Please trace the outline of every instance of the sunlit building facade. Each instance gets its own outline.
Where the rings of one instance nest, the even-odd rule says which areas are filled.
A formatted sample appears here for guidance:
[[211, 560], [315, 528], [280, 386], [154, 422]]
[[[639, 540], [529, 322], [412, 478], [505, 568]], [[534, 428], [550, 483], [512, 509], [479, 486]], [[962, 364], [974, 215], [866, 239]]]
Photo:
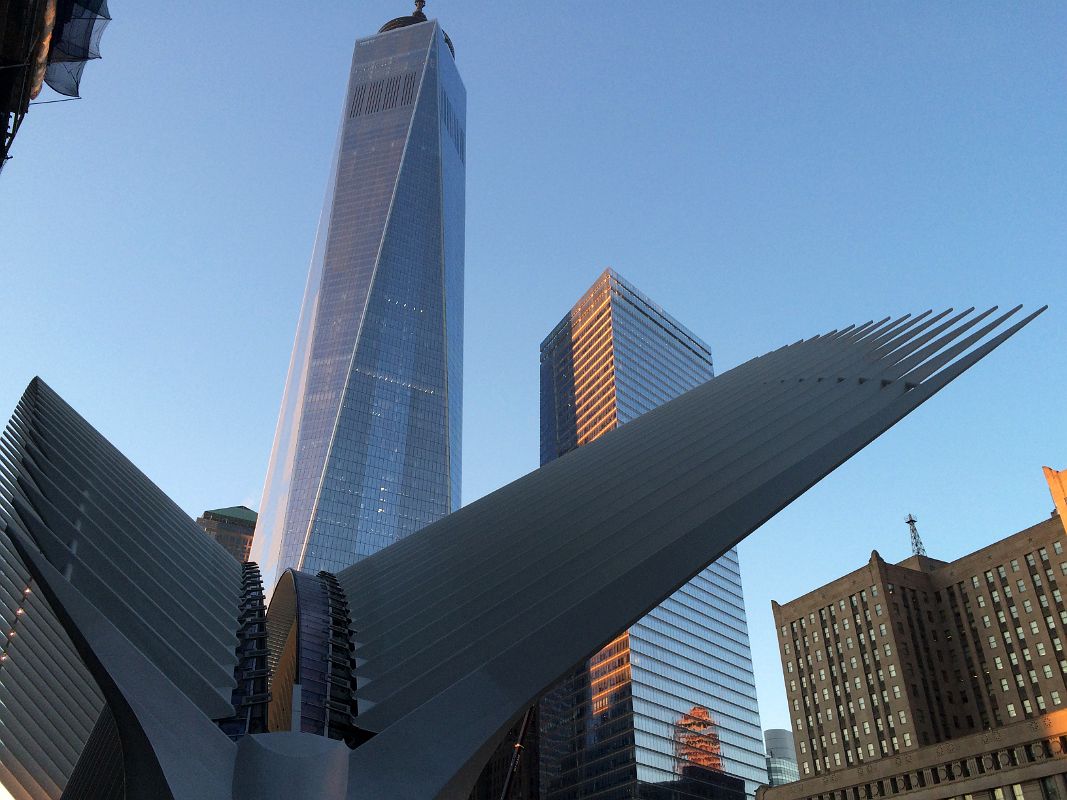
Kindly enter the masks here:
[[764, 789], [759, 800], [822, 800], [904, 796], [982, 800], [1062, 800], [1067, 794], [1067, 611], [1063, 594], [1067, 579], [1067, 549], [1062, 518], [1055, 511], [1051, 517], [950, 562], [916, 554], [894, 565], [873, 551], [868, 564], [785, 604], [772, 603], [799, 769], [799, 781]]
[[[540, 793], [547, 800], [671, 797], [675, 800], [752, 796], [767, 777], [737, 552], [731, 550], [627, 631], [618, 636], [544, 699], [539, 707]], [[541, 462], [547, 463], [714, 377], [710, 348], [612, 270], [607, 270], [541, 345]]]
[[237, 506], [204, 511], [196, 521], [207, 534], [218, 542], [239, 562], [248, 561], [257, 518], [257, 513], [244, 506]]
[[868, 564], [786, 604], [771, 603], [779, 638], [786, 695], [795, 729], [800, 781], [845, 772], [881, 759], [898, 760], [923, 748], [998, 729], [1023, 719], [1035, 719], [1048, 712], [1067, 713], [1067, 608], [1060, 583], [1067, 584], [1067, 546], [1061, 519], [1057, 515], [949, 563], [917, 553], [894, 565], [873, 551]]
[[364, 558], [458, 508], [460, 500], [465, 171], [465, 90], [456, 67], [451, 43], [437, 23], [419, 12], [387, 23], [378, 34], [356, 42], [339, 135], [284, 394], [252, 555], [261, 565], [267, 587], [284, 568], [335, 571]]

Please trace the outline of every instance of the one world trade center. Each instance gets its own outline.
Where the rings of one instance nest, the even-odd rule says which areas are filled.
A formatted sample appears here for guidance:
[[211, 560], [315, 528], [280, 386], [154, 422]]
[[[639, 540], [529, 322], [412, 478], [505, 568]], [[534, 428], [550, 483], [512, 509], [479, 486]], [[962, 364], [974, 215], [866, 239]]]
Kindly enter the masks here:
[[378, 34], [356, 41], [339, 134], [277, 426], [252, 553], [268, 587], [285, 568], [336, 572], [455, 510], [460, 504], [465, 173], [465, 90], [456, 67], [452, 44], [435, 20], [427, 20], [419, 1], [413, 14], [387, 22]]

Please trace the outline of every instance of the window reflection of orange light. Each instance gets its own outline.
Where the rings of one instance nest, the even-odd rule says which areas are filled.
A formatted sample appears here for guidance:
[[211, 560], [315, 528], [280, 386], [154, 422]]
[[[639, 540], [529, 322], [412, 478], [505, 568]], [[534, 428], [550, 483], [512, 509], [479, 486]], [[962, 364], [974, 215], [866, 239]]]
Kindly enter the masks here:
[[718, 771], [723, 770], [720, 740], [713, 717], [708, 709], [702, 706], [694, 706], [691, 711], [683, 715], [676, 724], [676, 753], [679, 759], [679, 769], [687, 763]]
[[[629, 655], [630, 651], [628, 644], [629, 638], [628, 632], [624, 632], [603, 648], [589, 661], [590, 687], [594, 704], [600, 699], [616, 691], [631, 680]], [[617, 659], [626, 659], [621, 665], [601, 674], [595, 674], [598, 668], [608, 662]], [[619, 680], [612, 680], [619, 675], [623, 677]]]
[[629, 669], [629, 664], [627, 663], [605, 674], [592, 679], [591, 683], [595, 687], [602, 684], [611, 677]]
[[595, 661], [611, 648], [624, 641], [628, 640], [628, 631], [621, 634], [607, 644], [595, 655], [589, 660]]
[[616, 691], [622, 686], [627, 685], [630, 681], [630, 676], [628, 673], [624, 679], [617, 682], [608, 687], [597, 692], [592, 695], [592, 699], [595, 705], [597, 700], [611, 694]]

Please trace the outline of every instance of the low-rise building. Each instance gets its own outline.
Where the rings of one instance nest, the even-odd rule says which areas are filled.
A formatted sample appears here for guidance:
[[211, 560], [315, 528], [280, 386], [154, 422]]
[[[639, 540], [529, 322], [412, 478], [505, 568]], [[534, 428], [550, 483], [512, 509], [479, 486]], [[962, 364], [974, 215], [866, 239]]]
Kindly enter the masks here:
[[196, 521], [207, 534], [213, 538], [242, 563], [248, 561], [253, 536], [257, 519], [257, 513], [244, 506], [239, 506], [205, 511]]

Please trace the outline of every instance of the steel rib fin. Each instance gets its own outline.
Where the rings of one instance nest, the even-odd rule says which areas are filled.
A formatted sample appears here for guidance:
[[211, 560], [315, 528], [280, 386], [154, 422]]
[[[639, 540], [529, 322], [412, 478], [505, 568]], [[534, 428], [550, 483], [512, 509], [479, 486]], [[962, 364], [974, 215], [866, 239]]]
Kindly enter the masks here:
[[906, 314], [876, 328], [870, 332], [868, 336], [863, 337], [858, 343], [862, 343], [863, 347], [869, 351], [873, 347], [877, 347], [886, 337], [891, 336], [907, 328], [911, 323], [913, 316], [912, 314]]
[[[864, 371], [863, 377], [867, 379], [879, 377], [879, 372], [892, 357], [894, 353], [904, 350], [910, 350], [917, 346], [915, 340], [922, 339], [921, 335], [932, 321], [927, 318], [931, 312], [927, 311], [915, 318], [916, 325], [909, 325], [899, 327], [890, 337], [881, 337], [880, 343], [872, 350]], [[941, 317], [950, 312], [950, 309], [937, 315]]]
[[[912, 384], [918, 384], [976, 344], [1019, 311], [1022, 306], [1017, 306], [960, 339], [979, 319], [985, 319], [981, 314], [974, 320], [970, 320], [952, 332], [952, 340], [946, 341], [939, 352], [922, 353], [926, 359], [914, 358], [910, 365], [898, 365], [897, 372], [901, 378]], [[990, 309], [988, 314], [992, 314], [995, 309]]]
[[913, 342], [906, 348], [899, 348], [890, 353], [887, 362], [888, 369], [908, 357], [917, 350], [923, 347], [932, 340], [973, 313], [975, 309], [971, 307], [951, 317], [947, 320], [927, 331]]
[[954, 327], [946, 326], [944, 330], [940, 332], [937, 338], [921, 347], [902, 353], [895, 354], [894, 365], [886, 371], [886, 378], [890, 380], [896, 380], [914, 366], [921, 363], [932, 356], [943, 351], [949, 345], [963, 334], [990, 316], [997, 309], [994, 307], [962, 321]]
[[875, 356], [892, 346], [894, 342], [904, 338], [909, 338], [914, 335], [915, 326], [919, 324], [932, 313], [930, 309], [913, 316], [909, 315], [899, 324], [879, 336], [877, 342], [870, 352]]
[[[906, 336], [898, 337], [879, 348], [879, 356], [884, 361], [886, 356], [891, 356], [906, 344], [913, 346], [920, 345], [936, 334], [932, 334], [929, 329], [953, 311], [955, 309], [950, 308], [927, 318]], [[955, 320], [963, 318], [974, 309], [972, 308], [958, 314], [950, 319]], [[951, 320], [933, 328], [936, 331], [952, 324]]]
[[[998, 347], [1047, 310], [1049, 305], [1044, 305], [1017, 322], [976, 349], [949, 364], [950, 360], [980, 339], [985, 333], [977, 332], [953, 349], [956, 353], [937, 359], [938, 363], [928, 362], [919, 368], [925, 375], [919, 379], [921, 383], [908, 394], [917, 391], [930, 396], [941, 390], [945, 386]], [[1017, 307], [1001, 317], [1003, 321], [1017, 312], [1022, 306]], [[914, 373], [904, 374], [903, 379], [909, 383], [914, 383], [911, 379]], [[995, 325], [986, 326], [986, 333], [992, 330]]]
[[[147, 656], [119, 631], [102, 612], [58, 572], [27, 533], [16, 529], [10, 540], [71, 638], [90, 671], [99, 681], [112, 707], [127, 708], [131, 716], [123, 726], [124, 749], [130, 746], [131, 758], [139, 758], [139, 767], [136, 778], [141, 785], [127, 785], [127, 791], [133, 796], [163, 796], [160, 788], [192, 782], [203, 787], [204, 800], [230, 800], [233, 744], [211, 720], [150, 661]], [[189, 769], [194, 763], [203, 772], [194, 777]]]

